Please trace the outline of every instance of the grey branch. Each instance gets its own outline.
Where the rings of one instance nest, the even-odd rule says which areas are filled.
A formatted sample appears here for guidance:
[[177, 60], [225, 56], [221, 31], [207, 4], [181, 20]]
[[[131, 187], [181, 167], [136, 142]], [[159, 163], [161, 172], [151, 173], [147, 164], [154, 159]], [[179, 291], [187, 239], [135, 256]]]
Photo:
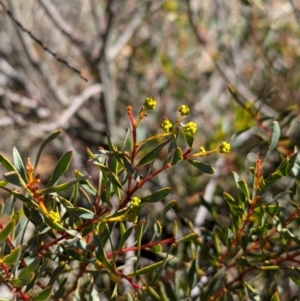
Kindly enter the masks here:
[[72, 118], [81, 106], [91, 97], [102, 92], [102, 85], [98, 84], [94, 84], [83, 91], [83, 93], [76, 97], [71, 101], [71, 105], [66, 109], [63, 112], [56, 120], [50, 123], [47, 123], [39, 124], [38, 128], [43, 131], [46, 132], [50, 132], [55, 130], [59, 128], [63, 128], [67, 126], [68, 121]]
[[56, 27], [65, 35], [75, 44], [80, 45], [83, 41], [83, 40], [78, 33], [74, 32], [74, 29], [67, 23], [64, 20], [59, 13], [56, 8], [52, 3], [51, 1], [47, 0], [40, 0], [39, 2], [45, 10], [45, 11]]

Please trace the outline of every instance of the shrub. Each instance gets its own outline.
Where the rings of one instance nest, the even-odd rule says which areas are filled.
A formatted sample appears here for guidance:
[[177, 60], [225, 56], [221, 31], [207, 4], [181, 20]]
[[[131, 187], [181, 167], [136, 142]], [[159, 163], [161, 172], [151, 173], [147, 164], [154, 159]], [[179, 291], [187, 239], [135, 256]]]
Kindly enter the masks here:
[[[298, 221], [299, 212], [298, 197], [299, 159], [297, 151], [283, 159], [280, 165], [266, 177], [263, 172], [264, 161], [276, 147], [280, 134], [278, 122], [274, 122], [269, 150], [264, 158], [258, 156], [254, 166], [250, 170], [252, 181], [251, 185], [234, 173], [236, 191], [232, 193], [224, 192], [223, 197], [230, 214], [224, 219], [217, 207], [202, 201], [212, 215], [214, 225], [213, 229], [202, 228], [200, 234], [189, 219], [184, 221], [186, 225], [184, 231], [178, 227], [179, 221], [175, 219], [171, 234], [164, 231], [166, 215], [176, 206], [176, 199], [166, 202], [158, 217], [147, 211], [147, 204], [162, 202], [175, 187], [164, 187], [147, 194], [145, 187], [154, 178], [183, 160], [206, 174], [214, 174], [214, 168], [198, 159], [213, 152], [226, 153], [230, 152], [230, 144], [224, 141], [216, 149], [206, 150], [202, 145], [197, 152], [193, 150], [194, 136], [198, 128], [194, 122], [182, 122], [190, 110], [185, 104], [179, 107], [179, 117], [173, 122], [167, 118], [161, 122], [162, 131], [141, 141], [137, 141], [137, 132], [140, 124], [150, 110], [155, 109], [156, 100], [147, 98], [137, 118], [134, 118], [132, 106], [127, 108], [131, 131], [120, 148], [108, 136], [108, 149], [101, 148], [95, 153], [88, 149], [89, 161], [96, 166], [99, 174], [97, 179], [92, 179], [75, 169], [73, 180], [65, 180], [64, 176], [72, 160], [72, 151], [67, 151], [59, 160], [44, 188], [41, 184], [41, 176], [35, 172], [45, 146], [60, 135], [60, 131], [54, 132], [44, 140], [37, 154], [34, 165], [28, 160], [25, 167], [17, 148], [13, 148], [12, 162], [0, 154], [0, 162], [6, 170], [0, 186], [9, 195], [1, 205], [0, 239], [1, 269], [0, 280], [18, 300], [190, 300], [200, 299], [205, 300], [280, 300], [289, 279], [300, 285], [298, 272], [299, 256]], [[167, 149], [165, 160], [159, 168], [154, 168], [154, 162], [163, 149]], [[271, 191], [271, 186], [280, 179], [287, 179], [275, 196]], [[151, 142], [152, 149], [144, 155], [141, 151], [143, 146]], [[34, 233], [28, 238], [26, 234], [30, 222], [34, 225]], [[16, 206], [20, 200], [22, 207]]]

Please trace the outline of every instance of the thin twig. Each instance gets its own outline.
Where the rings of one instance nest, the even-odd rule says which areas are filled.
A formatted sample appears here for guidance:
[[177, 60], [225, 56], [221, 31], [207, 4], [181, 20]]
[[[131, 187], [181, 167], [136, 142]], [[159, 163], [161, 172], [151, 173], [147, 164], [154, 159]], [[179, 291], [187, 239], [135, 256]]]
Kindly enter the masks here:
[[[83, 91], [83, 93], [73, 99], [70, 106], [66, 109], [64, 111], [57, 119], [52, 122], [48, 123], [39, 124], [38, 129], [46, 132], [50, 132], [55, 130], [61, 127], [64, 127], [73, 116], [84, 103], [86, 101], [91, 97], [102, 92], [102, 85], [98, 84], [94, 84]], [[36, 126], [33, 127], [36, 129]]]
[[45, 51], [50, 54], [59, 62], [66, 66], [74, 72], [78, 74], [80, 77], [81, 78], [87, 82], [89, 80], [83, 76], [79, 70], [72, 66], [64, 59], [60, 57], [54, 52], [50, 49], [44, 45], [42, 41], [33, 35], [33, 33], [27, 29], [17, 20], [9, 9], [4, 5], [2, 1], [0, 1], [0, 5], [1, 5], [3, 9], [12, 21], [24, 32], [28, 34], [31, 38], [33, 40]]
[[40, 0], [39, 3], [41, 4], [44, 9], [46, 13], [52, 21], [55, 26], [76, 45], [80, 45], [84, 44], [82, 39], [74, 30], [68, 23], [66, 23], [59, 13], [54, 5], [48, 0]]
[[139, 12], [135, 14], [135, 15], [128, 25], [127, 27], [122, 34], [115, 43], [110, 49], [107, 55], [107, 59], [110, 61], [113, 61], [117, 55], [121, 52], [124, 47], [130, 40], [140, 26], [141, 23], [146, 14], [146, 11], [142, 11], [144, 12]]

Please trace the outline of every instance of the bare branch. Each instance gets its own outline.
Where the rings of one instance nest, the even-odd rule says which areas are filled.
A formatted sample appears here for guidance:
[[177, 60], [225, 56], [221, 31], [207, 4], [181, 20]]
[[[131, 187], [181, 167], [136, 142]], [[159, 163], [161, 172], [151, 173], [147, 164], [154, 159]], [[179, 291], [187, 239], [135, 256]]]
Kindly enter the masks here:
[[96, 0], [90, 0], [90, 2], [92, 9], [92, 14], [97, 31], [98, 35], [100, 36], [103, 31], [104, 33], [105, 28], [104, 19], [104, 13], [99, 9], [99, 5], [97, 4]]
[[42, 6], [49, 17], [52, 21], [55, 26], [76, 45], [82, 45], [83, 41], [83, 40], [78, 33], [74, 32], [74, 28], [73, 28], [67, 23], [64, 20], [59, 13], [54, 5], [48, 0], [40, 0], [39, 2]]
[[50, 132], [55, 130], [61, 127], [65, 127], [68, 122], [74, 115], [83, 104], [91, 97], [102, 92], [102, 85], [98, 84], [94, 84], [83, 91], [83, 93], [73, 99], [70, 106], [66, 109], [64, 111], [56, 120], [50, 123], [47, 123], [39, 124], [38, 128], [43, 131], [46, 132]]
[[145, 11], [136, 14], [130, 22], [129, 24], [123, 33], [116, 42], [109, 50], [107, 54], [107, 57], [108, 61], [113, 61], [117, 55], [121, 52], [124, 47], [129, 41], [135, 33], [139, 27], [146, 13]]
[[104, 57], [106, 60], [106, 50], [111, 32], [113, 28], [113, 24], [116, 14], [115, 15], [116, 5], [116, 0], [108, 0], [107, 3], [107, 19], [105, 31], [102, 35], [102, 44], [97, 57], [96, 58], [95, 63], [98, 63], [102, 61]]
[[26, 97], [22, 96], [19, 95], [19, 94], [11, 92], [12, 91], [5, 90], [0, 87], [0, 97], [6, 97], [14, 103], [16, 103], [22, 106], [26, 107], [30, 109], [35, 109], [38, 107], [38, 103], [35, 101]]
[[0, 5], [1, 5], [3, 9], [9, 17], [17, 26], [19, 28], [24, 32], [28, 34], [32, 40], [33, 40], [45, 51], [50, 54], [59, 62], [63, 64], [73, 71], [74, 72], [78, 74], [83, 80], [88, 81], [88, 79], [83, 76], [79, 70], [72, 66], [64, 59], [60, 57], [50, 49], [44, 45], [42, 41], [33, 35], [33, 33], [25, 28], [14, 16], [10, 10], [4, 5], [2, 1], [0, 1]]
[[151, 7], [148, 5], [142, 10], [136, 13], [135, 14], [133, 18], [130, 22], [127, 27], [123, 32], [121, 36], [118, 39], [113, 46], [110, 47], [107, 56], [108, 61], [113, 61], [118, 54], [119, 54], [139, 28], [141, 24], [147, 13], [149, 10], [152, 14], [162, 7], [163, 2], [155, 2], [155, 4]]
[[[31, 69], [35, 69], [40, 76], [29, 76], [30, 80], [35, 80], [37, 85], [40, 90], [42, 84], [46, 86], [46, 89], [51, 93], [53, 98], [57, 100], [61, 105], [66, 106], [68, 105], [69, 101], [68, 97], [64, 93], [61, 88], [57, 86], [50, 72], [40, 60], [37, 52], [34, 47], [32, 39], [14, 23], [17, 35], [16, 36], [20, 39], [14, 39], [19, 49], [18, 53], [24, 65], [24, 69], [28, 72], [28, 75], [32, 72]], [[18, 6], [14, 0], [10, 0], [10, 3], [15, 16], [21, 18], [21, 14]], [[42, 78], [42, 82], [39, 81], [38, 78]], [[17, 44], [20, 44], [21, 42], [22, 48]], [[0, 3], [1, 6], [1, 0]]]

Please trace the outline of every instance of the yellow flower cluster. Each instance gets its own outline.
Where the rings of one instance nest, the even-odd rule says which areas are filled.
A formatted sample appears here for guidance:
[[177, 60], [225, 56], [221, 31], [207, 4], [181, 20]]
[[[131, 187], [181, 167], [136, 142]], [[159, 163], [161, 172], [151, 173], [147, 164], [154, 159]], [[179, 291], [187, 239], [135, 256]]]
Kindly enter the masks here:
[[219, 152], [222, 153], [229, 153], [230, 151], [230, 146], [231, 148], [230, 144], [224, 141], [219, 145]]
[[179, 112], [181, 116], [188, 116], [190, 112], [190, 108], [186, 105], [181, 105], [178, 109]]
[[161, 124], [160, 126], [163, 130], [165, 132], [170, 132], [172, 130], [172, 126], [173, 127], [171, 122], [167, 119], [165, 119]]
[[46, 214], [46, 215], [48, 219], [52, 221], [54, 224], [55, 222], [55, 224], [60, 222], [60, 216], [58, 212], [50, 211]]
[[190, 133], [194, 135], [195, 135], [196, 131], [197, 131], [197, 127], [196, 123], [192, 122], [188, 122], [190, 123], [185, 124], [183, 128], [183, 131], [186, 133]]
[[127, 215], [127, 220], [130, 222], [136, 223], [138, 219], [138, 214], [140, 210], [141, 206], [141, 199], [140, 199], [137, 197], [133, 197], [131, 200], [129, 208], [129, 211]]
[[148, 110], [154, 110], [156, 106], [156, 101], [155, 99], [150, 97], [151, 98], [146, 98], [144, 102], [144, 107]]

